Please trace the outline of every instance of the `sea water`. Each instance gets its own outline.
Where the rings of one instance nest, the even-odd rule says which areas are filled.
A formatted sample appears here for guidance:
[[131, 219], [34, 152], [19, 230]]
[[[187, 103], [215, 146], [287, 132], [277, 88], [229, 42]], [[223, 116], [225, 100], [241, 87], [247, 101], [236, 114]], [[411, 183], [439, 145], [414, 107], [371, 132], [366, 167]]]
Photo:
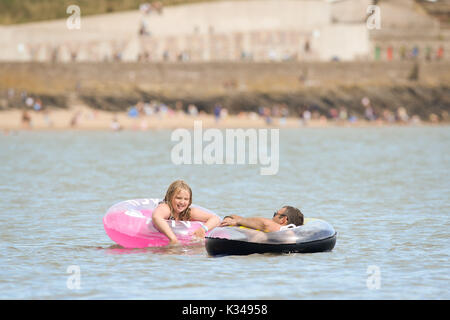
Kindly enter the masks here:
[[[19, 132], [2, 133], [0, 137], [0, 299], [449, 299], [450, 160], [450, 126], [419, 127], [333, 128], [281, 129], [279, 137], [279, 171], [273, 175], [261, 175], [258, 165], [244, 164], [173, 164], [170, 156], [174, 143], [170, 138], [172, 131], [81, 132], [77, 131]], [[299, 207], [306, 217], [322, 218], [332, 224], [338, 233], [336, 247], [330, 252], [307, 254], [257, 254], [245, 256], [210, 257], [203, 246], [138, 249], [123, 249], [110, 240], [103, 229], [102, 218], [109, 207], [118, 202], [130, 199], [163, 197], [169, 184], [176, 179], [184, 179], [193, 189], [193, 202], [214, 211], [221, 216], [232, 214], [271, 217], [273, 212], [285, 204]]]

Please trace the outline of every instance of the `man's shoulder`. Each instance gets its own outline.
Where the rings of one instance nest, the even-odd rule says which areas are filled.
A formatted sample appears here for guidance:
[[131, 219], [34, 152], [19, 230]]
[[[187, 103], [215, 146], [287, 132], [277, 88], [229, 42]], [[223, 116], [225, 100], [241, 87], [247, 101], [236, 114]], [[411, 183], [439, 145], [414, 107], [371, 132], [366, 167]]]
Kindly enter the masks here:
[[267, 218], [260, 218], [264, 220], [263, 221], [265, 226], [265, 230], [267, 230], [267, 232], [272, 232], [279, 231], [281, 227], [282, 226], [271, 219]]

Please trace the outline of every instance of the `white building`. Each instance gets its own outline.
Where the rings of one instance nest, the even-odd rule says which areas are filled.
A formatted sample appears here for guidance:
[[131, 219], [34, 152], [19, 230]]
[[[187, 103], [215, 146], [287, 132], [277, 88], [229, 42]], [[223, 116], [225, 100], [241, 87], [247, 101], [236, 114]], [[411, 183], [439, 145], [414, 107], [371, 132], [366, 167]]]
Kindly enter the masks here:
[[83, 8], [80, 8], [79, 28], [71, 29], [77, 17], [72, 14], [66, 19], [0, 27], [0, 61], [99, 61], [110, 60], [133, 61], [143, 60], [148, 61], [175, 60], [192, 61], [231, 61], [250, 59], [254, 61], [311, 60], [328, 61], [332, 59], [345, 60], [371, 59], [372, 53], [371, 32], [366, 26], [367, 9], [372, 0], [254, 0], [252, 1], [230, 1], [199, 3], [164, 8], [162, 15], [155, 12], [145, 14], [137, 10], [133, 11], [83, 17]]

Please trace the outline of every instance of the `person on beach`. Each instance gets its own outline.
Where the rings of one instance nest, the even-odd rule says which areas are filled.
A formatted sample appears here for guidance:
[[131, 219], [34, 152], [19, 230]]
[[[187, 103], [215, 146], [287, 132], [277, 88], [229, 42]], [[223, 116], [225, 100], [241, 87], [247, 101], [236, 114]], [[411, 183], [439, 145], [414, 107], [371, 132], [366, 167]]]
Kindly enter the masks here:
[[26, 110], [25, 109], [22, 113], [22, 123], [25, 129], [30, 129], [31, 127], [31, 118], [30, 116]]
[[191, 208], [192, 200], [192, 191], [188, 184], [181, 180], [177, 180], [170, 185], [166, 193], [164, 200], [160, 202], [158, 206], [154, 211], [152, 215], [152, 220], [155, 227], [168, 237], [170, 241], [169, 245], [178, 244], [178, 239], [168, 224], [166, 220], [187, 221], [200, 221], [204, 223], [203, 225], [194, 231], [193, 235], [198, 238], [204, 238], [207, 232], [218, 226], [220, 223], [220, 218], [213, 214], [198, 208]]
[[297, 208], [289, 206], [283, 206], [282, 208], [275, 212], [272, 219], [265, 218], [261, 217], [253, 217], [245, 218], [237, 215], [225, 216], [220, 226], [242, 226], [253, 229], [260, 230], [266, 232], [273, 232], [278, 231], [297, 226], [303, 225], [304, 221], [304, 217], [300, 210]]

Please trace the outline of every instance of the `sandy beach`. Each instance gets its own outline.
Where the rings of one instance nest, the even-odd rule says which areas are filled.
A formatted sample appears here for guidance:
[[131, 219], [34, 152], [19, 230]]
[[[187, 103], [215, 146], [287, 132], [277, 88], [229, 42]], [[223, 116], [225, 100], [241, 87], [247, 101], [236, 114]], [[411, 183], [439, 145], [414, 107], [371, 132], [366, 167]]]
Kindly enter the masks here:
[[101, 130], [111, 131], [128, 130], [139, 131], [184, 128], [192, 129], [195, 121], [201, 121], [203, 128], [282, 128], [321, 127], [357, 127], [397, 125], [445, 125], [445, 122], [436, 122], [413, 120], [407, 123], [397, 122], [389, 123], [381, 120], [373, 121], [368, 121], [361, 119], [354, 121], [344, 121], [328, 119], [323, 117], [306, 121], [298, 117], [288, 117], [284, 118], [274, 117], [268, 122], [266, 118], [259, 116], [255, 113], [243, 113], [236, 115], [226, 115], [217, 120], [214, 115], [203, 113], [193, 116], [187, 114], [183, 112], [171, 112], [166, 114], [144, 115], [137, 117], [132, 117], [126, 112], [111, 112], [93, 109], [86, 106], [81, 106], [67, 109], [53, 109], [41, 111], [27, 110], [29, 121], [23, 121], [24, 110], [14, 109], [0, 112], [0, 130], [7, 132], [19, 130], [48, 130], [52, 131], [65, 130]]
[[[176, 113], [161, 114], [149, 116], [130, 117], [127, 112], [110, 112], [92, 109], [88, 107], [84, 106], [63, 110], [40, 111], [38, 112], [33, 110], [27, 111], [30, 121], [28, 123], [22, 119], [23, 115], [23, 110], [9, 110], [0, 112], [0, 129], [3, 130], [141, 130], [187, 128], [193, 128], [194, 121], [202, 121], [203, 128], [248, 128], [281, 127], [291, 128], [301, 126], [300, 119], [292, 117], [283, 120], [278, 118], [272, 119], [272, 124], [267, 124], [264, 118], [259, 117], [255, 114], [229, 115], [217, 120], [210, 114], [201, 113], [195, 117], [182, 112]], [[308, 123], [312, 126], [324, 126], [323, 121], [317, 121], [313, 120]]]

